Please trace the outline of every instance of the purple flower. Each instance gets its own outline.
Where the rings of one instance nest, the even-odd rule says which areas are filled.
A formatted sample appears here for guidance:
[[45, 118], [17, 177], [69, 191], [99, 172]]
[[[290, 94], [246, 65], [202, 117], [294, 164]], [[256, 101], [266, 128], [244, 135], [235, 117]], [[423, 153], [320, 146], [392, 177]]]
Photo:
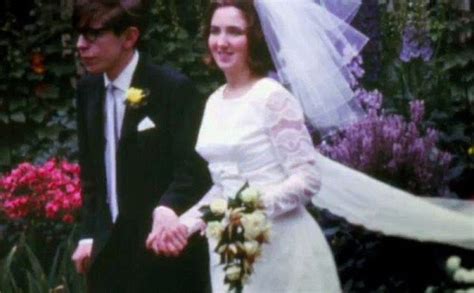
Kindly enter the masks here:
[[331, 158], [351, 167], [362, 171], [370, 175], [410, 191], [416, 194], [427, 195], [441, 195], [446, 194], [447, 173], [452, 156], [448, 153], [440, 151], [436, 146], [438, 141], [438, 132], [431, 128], [425, 130], [421, 128], [425, 109], [423, 101], [414, 101], [410, 103], [410, 120], [406, 119], [400, 115], [385, 113], [382, 108], [382, 94], [377, 91], [367, 91], [363, 89], [357, 89], [356, 96], [358, 101], [369, 114], [361, 120], [343, 129], [329, 137], [325, 142], [320, 145], [320, 151]]
[[417, 30], [413, 25], [409, 25], [403, 30], [402, 43], [402, 48], [399, 57], [405, 63], [409, 62], [414, 59], [419, 58], [426, 62], [432, 58], [433, 53], [432, 42], [426, 30]]
[[414, 100], [416, 101], [412, 101], [409, 103], [410, 109], [410, 116], [412, 121], [417, 125], [419, 125], [421, 122], [423, 118], [425, 110], [424, 101], [420, 100]]

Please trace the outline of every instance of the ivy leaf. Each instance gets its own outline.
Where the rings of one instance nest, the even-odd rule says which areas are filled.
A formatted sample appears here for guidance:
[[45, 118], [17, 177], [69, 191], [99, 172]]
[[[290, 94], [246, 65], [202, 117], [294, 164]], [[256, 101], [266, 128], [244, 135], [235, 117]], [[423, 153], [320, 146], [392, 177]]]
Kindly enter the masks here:
[[7, 146], [0, 146], [0, 165], [9, 165], [11, 161], [10, 150]]
[[30, 116], [31, 119], [36, 122], [39, 123], [43, 122], [45, 117], [47, 113], [44, 109], [40, 108], [39, 108], [35, 110]]
[[468, 90], [468, 99], [471, 104], [474, 104], [474, 86], [471, 86]]
[[54, 141], [58, 139], [59, 134], [61, 131], [61, 129], [59, 127], [55, 126], [50, 126], [42, 128], [41, 128], [36, 131], [36, 133], [39, 139], [41, 140], [46, 138]]
[[14, 112], [19, 110], [20, 109], [24, 108], [26, 105], [27, 104], [25, 99], [17, 98], [16, 99], [12, 99], [9, 104], [9, 107], [10, 111]]
[[22, 78], [25, 73], [25, 72], [24, 68], [17, 68], [17, 69], [10, 72], [10, 76], [14, 78]]
[[442, 61], [444, 61], [443, 67], [442, 69], [443, 71], [447, 71], [455, 67], [464, 67], [469, 63], [474, 61], [474, 50], [467, 50], [462, 52], [450, 54], [445, 56]]
[[48, 99], [57, 99], [59, 96], [59, 89], [57, 86], [51, 85], [47, 85], [49, 86], [45, 87], [44, 91], [41, 92], [37, 95], [41, 98]]
[[60, 77], [66, 75], [73, 75], [75, 71], [75, 67], [72, 65], [73, 63], [69, 64], [53, 64], [48, 66], [49, 71], [58, 77]]
[[14, 113], [10, 115], [10, 119], [15, 122], [22, 123], [26, 122], [26, 118], [24, 114], [21, 112], [16, 112], [18, 113]]
[[4, 113], [0, 113], [0, 121], [1, 121], [6, 124], [10, 123], [9, 122], [9, 119], [8, 115]]

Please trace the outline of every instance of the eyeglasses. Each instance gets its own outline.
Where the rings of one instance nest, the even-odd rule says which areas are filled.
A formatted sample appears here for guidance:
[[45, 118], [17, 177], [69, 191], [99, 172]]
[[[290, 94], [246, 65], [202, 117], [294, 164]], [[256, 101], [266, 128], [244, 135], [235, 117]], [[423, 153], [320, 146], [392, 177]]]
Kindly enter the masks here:
[[77, 29], [77, 33], [79, 37], [81, 34], [84, 38], [86, 40], [89, 42], [95, 42], [96, 40], [107, 32], [111, 31], [111, 29], [107, 27], [97, 28], [91, 28], [87, 27], [85, 28], [81, 28]]

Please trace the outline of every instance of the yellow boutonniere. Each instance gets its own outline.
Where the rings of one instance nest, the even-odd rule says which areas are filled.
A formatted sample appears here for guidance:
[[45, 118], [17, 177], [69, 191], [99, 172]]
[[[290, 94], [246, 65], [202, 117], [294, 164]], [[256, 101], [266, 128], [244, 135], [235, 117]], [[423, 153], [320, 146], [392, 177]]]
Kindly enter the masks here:
[[148, 92], [138, 88], [137, 88], [132, 87], [127, 90], [126, 95], [126, 103], [132, 107], [136, 108], [145, 104], [146, 104], [146, 98], [148, 94]]
[[468, 154], [471, 156], [474, 156], [474, 146], [471, 146], [468, 150]]

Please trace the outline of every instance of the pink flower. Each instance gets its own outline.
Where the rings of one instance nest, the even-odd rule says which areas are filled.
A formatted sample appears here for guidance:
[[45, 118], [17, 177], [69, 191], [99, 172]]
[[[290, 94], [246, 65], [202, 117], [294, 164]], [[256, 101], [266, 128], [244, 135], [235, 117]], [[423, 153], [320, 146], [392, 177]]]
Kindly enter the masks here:
[[62, 221], [66, 223], [72, 223], [74, 222], [74, 218], [71, 214], [67, 214], [63, 216]]
[[80, 180], [79, 176], [80, 172], [80, 167], [76, 164], [72, 164], [65, 161], [59, 161], [55, 159], [51, 159], [43, 165], [37, 166], [27, 163], [23, 163], [0, 179], [0, 212], [10, 219], [43, 220], [51, 220], [72, 223], [75, 219], [74, 215], [80, 209], [82, 202]]

